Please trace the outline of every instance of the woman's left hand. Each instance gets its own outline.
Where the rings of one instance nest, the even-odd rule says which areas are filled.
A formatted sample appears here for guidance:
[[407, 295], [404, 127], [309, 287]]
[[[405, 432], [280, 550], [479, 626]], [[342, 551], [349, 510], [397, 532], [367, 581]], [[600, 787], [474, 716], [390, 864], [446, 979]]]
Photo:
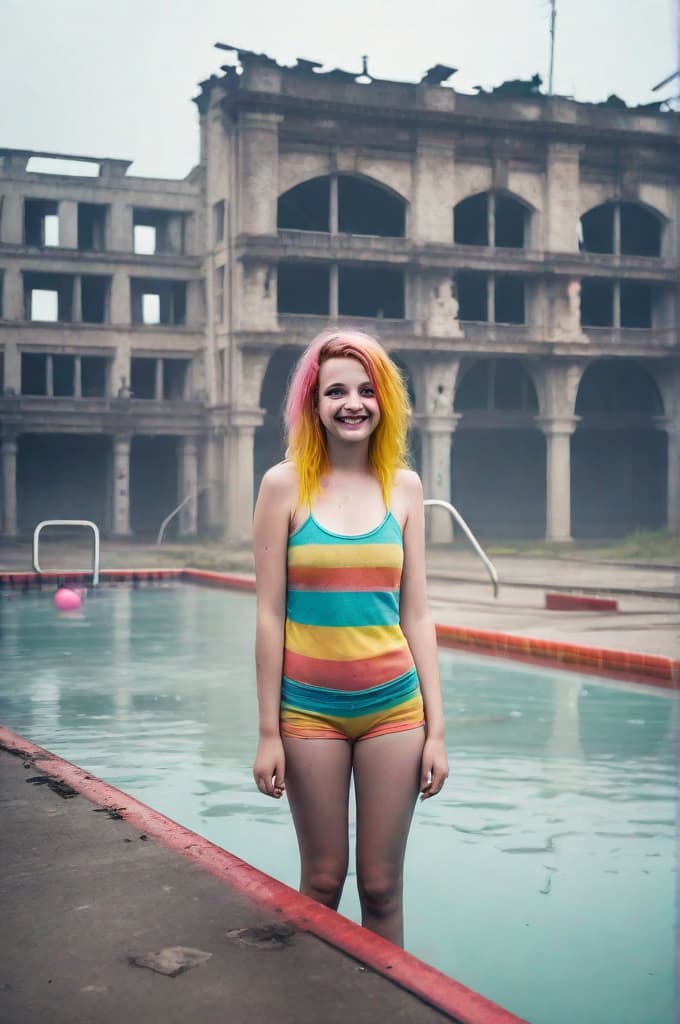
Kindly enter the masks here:
[[448, 777], [449, 772], [447, 752], [444, 740], [431, 739], [427, 738], [425, 742], [422, 756], [420, 786], [421, 799], [426, 799], [439, 793]]

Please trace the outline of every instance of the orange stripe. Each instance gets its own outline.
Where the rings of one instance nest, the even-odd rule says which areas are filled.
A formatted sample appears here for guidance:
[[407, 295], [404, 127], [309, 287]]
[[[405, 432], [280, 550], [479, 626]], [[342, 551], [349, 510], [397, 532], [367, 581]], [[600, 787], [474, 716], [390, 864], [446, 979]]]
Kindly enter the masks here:
[[286, 650], [284, 654], [283, 673], [293, 681], [326, 688], [353, 691], [365, 689], [388, 682], [408, 672], [414, 665], [409, 648], [405, 645], [397, 649], [368, 659], [341, 662], [312, 658]]
[[323, 567], [291, 566], [288, 569], [288, 586], [298, 589], [307, 589], [360, 591], [384, 589], [395, 590], [400, 587], [401, 569], [397, 567], [380, 567], [356, 568], [346, 567], [329, 568]]

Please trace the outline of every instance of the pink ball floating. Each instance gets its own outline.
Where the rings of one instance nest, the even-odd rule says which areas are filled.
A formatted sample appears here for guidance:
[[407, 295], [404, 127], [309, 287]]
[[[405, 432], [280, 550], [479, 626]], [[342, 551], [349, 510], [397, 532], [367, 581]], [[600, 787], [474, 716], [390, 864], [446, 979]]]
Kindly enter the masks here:
[[55, 592], [53, 600], [55, 607], [61, 611], [73, 611], [82, 608], [82, 598], [76, 591], [66, 587], [61, 587]]

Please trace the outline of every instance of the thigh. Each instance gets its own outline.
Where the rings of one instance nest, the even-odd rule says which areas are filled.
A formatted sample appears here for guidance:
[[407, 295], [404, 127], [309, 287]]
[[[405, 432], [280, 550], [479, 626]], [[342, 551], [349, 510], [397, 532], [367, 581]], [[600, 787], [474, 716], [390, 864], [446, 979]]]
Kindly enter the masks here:
[[357, 871], [359, 879], [401, 878], [407, 838], [419, 791], [421, 761], [424, 742], [424, 729], [417, 728], [364, 740], [355, 744], [353, 763], [357, 813]]
[[331, 739], [299, 739], [284, 737], [283, 741], [286, 757], [286, 790], [298, 839], [303, 868], [327, 861], [346, 865], [348, 857], [348, 808], [351, 767], [351, 749], [348, 741]]

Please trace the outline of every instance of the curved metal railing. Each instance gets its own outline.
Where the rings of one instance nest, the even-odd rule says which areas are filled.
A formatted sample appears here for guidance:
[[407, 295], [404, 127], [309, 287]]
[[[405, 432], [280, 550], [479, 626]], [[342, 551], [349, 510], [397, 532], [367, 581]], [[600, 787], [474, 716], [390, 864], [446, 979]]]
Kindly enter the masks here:
[[[47, 527], [62, 526], [73, 527], [81, 526], [91, 529], [93, 536], [93, 555], [92, 586], [97, 587], [99, 580], [100, 546], [99, 530], [94, 522], [83, 520], [55, 519], [40, 522], [35, 528], [33, 534], [32, 557], [34, 572], [42, 573], [39, 563], [39, 540], [42, 530]], [[66, 573], [67, 569], [58, 571]]]
[[494, 597], [498, 597], [499, 581], [497, 571], [477, 540], [472, 531], [462, 516], [454, 506], [448, 502], [437, 499], [425, 499], [424, 504], [426, 506], [442, 507], [448, 510], [452, 517], [462, 530], [470, 542], [473, 548], [484, 564], [488, 572], [492, 582], [494, 593]]
[[210, 488], [212, 482], [208, 482], [200, 487], [193, 489], [167, 517], [162, 522], [155, 542], [156, 546], [160, 546], [163, 541], [165, 531], [167, 527], [172, 520], [187, 504], [191, 500], [198, 497], [204, 491]]

